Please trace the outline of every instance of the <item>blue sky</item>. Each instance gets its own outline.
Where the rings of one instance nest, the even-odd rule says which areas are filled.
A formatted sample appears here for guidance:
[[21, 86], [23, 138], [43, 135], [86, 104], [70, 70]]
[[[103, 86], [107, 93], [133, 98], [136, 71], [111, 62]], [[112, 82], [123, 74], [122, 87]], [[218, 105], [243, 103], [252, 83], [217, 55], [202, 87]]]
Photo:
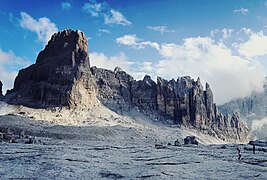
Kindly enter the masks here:
[[262, 82], [267, 70], [267, 0], [226, 0], [222, 1], [206, 0], [108, 0], [104, 1], [94, 0], [57, 0], [53, 1], [33, 0], [0, 0], [0, 79], [4, 84], [4, 90], [12, 88], [14, 79], [19, 69], [26, 67], [35, 62], [38, 52], [43, 49], [49, 38], [54, 32], [65, 29], [79, 29], [85, 33], [89, 41], [89, 54], [92, 65], [112, 69], [116, 66], [120, 66], [136, 78], [141, 79], [147, 73], [155, 80], [158, 75], [168, 79], [189, 75], [195, 78], [200, 77], [203, 83], [209, 82], [214, 92], [216, 101], [221, 104], [235, 98], [247, 96], [252, 92], [262, 90]]

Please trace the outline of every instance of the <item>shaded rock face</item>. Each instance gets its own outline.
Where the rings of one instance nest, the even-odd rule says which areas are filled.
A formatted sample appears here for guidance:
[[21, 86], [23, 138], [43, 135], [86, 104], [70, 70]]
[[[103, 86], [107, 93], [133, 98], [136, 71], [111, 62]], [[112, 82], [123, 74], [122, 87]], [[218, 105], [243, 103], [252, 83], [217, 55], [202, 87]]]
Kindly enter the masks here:
[[92, 67], [91, 69], [92, 73], [95, 77], [98, 88], [98, 97], [102, 103], [106, 105], [110, 108], [118, 112], [127, 111], [131, 110], [133, 108], [137, 108], [143, 111], [143, 112], [157, 110], [157, 103], [156, 99], [157, 85], [149, 76], [145, 76], [143, 80], [136, 81], [134, 78], [119, 68], [117, 68], [113, 71], [100, 68]]
[[0, 80], [0, 97], [3, 96], [2, 90], [2, 86], [3, 86], [2, 82]]
[[43, 51], [40, 52], [35, 63], [27, 68], [20, 70], [18, 75], [15, 80], [14, 87], [11, 92], [9, 103], [26, 105], [33, 107], [58, 107], [62, 106], [75, 107], [87, 107], [93, 105], [95, 101], [96, 92], [94, 79], [90, 71], [90, 68], [88, 52], [88, 45], [87, 40], [84, 34], [76, 29], [76, 31], [70, 30], [63, 30], [53, 35]]
[[179, 77], [176, 82], [175, 80], [168, 81], [158, 76], [156, 84], [149, 76], [145, 76], [143, 80], [136, 81], [135, 79], [117, 67], [114, 71], [93, 67], [91, 69], [92, 73], [95, 77], [98, 88], [98, 99], [110, 108], [118, 112], [123, 112], [128, 111], [134, 108], [151, 117], [175, 124], [177, 124], [198, 129], [202, 132], [226, 140], [239, 142], [242, 141], [246, 141], [249, 131], [245, 124], [243, 124], [238, 114], [232, 116], [219, 113], [215, 104], [213, 101], [213, 94], [209, 85], [207, 83], [204, 91], [199, 78], [196, 82], [188, 76], [184, 77]]
[[210, 89], [208, 84], [206, 84], [206, 91], [204, 91], [199, 79], [196, 81], [187, 76], [188, 77], [179, 77], [176, 82], [175, 80], [168, 81], [161, 78], [157, 78], [157, 102], [159, 110], [164, 113], [168, 115], [173, 119], [175, 124], [182, 124], [186, 126], [190, 126], [191, 125], [198, 128], [202, 126], [209, 125], [211, 120], [215, 118], [215, 114], [216, 108], [214, 108], [213, 95]]
[[199, 77], [196, 82], [188, 76], [178, 78], [177, 81], [173, 80], [167, 81], [161, 78], [157, 78], [157, 105], [160, 112], [169, 115], [174, 124], [181, 124], [188, 127], [193, 127], [200, 130], [200, 131], [222, 139], [227, 140], [245, 141], [249, 134], [249, 130], [246, 125], [242, 122], [240, 117], [237, 113], [232, 116], [228, 115], [224, 115], [218, 112], [216, 105], [213, 101], [213, 94], [210, 87], [206, 82], [205, 91], [202, 86]]

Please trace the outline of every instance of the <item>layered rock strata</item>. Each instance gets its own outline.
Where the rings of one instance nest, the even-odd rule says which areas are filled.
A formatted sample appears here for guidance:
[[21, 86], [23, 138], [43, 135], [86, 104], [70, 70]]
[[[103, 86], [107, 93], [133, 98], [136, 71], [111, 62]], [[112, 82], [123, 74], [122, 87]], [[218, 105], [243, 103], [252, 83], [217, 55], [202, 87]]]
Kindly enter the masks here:
[[11, 91], [12, 96], [9, 101], [10, 103], [17, 104], [27, 105], [27, 106], [44, 108], [49, 107], [58, 107], [62, 106], [75, 107], [87, 107], [93, 105], [96, 99], [96, 91], [94, 79], [91, 73], [88, 52], [88, 44], [84, 33], [79, 31], [67, 30], [63, 30], [53, 35], [43, 51], [39, 52], [36, 63], [24, 69], [20, 70], [18, 75], [15, 80], [14, 87]]
[[213, 101], [213, 94], [208, 83], [206, 83], [205, 90], [203, 88], [199, 78], [195, 81], [190, 76], [180, 77], [176, 80], [173, 79], [169, 81], [159, 77], [158, 76], [156, 84], [149, 76], [145, 76], [143, 80], [137, 81], [127, 73], [118, 68], [113, 71], [94, 67], [91, 68], [92, 73], [95, 77], [98, 88], [98, 99], [110, 108], [118, 112], [131, 110], [134, 107], [143, 113], [157, 119], [159, 119], [172, 124], [177, 124], [196, 129], [222, 139], [229, 140], [245, 141], [249, 131], [245, 124], [241, 120], [238, 113], [231, 115], [224, 115], [218, 112], [216, 105]]

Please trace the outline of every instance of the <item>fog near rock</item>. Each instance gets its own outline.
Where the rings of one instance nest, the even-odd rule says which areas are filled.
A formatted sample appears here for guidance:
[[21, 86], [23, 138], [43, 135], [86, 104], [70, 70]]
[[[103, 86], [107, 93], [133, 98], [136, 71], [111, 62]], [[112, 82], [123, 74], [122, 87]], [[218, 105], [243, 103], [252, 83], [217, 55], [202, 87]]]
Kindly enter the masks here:
[[9, 105], [6, 103], [2, 101], [0, 101], [0, 116], [10, 114], [8, 113], [12, 113], [16, 111], [16, 108], [14, 107], [15, 106]]
[[252, 127], [251, 125], [252, 132], [254, 130], [258, 130], [263, 128], [264, 125], [267, 125], [267, 117], [264, 118], [260, 120], [253, 120], [252, 123]]
[[265, 117], [265, 118], [257, 120], [252, 120], [251, 129], [251, 133], [252, 139], [267, 139], [267, 117]]

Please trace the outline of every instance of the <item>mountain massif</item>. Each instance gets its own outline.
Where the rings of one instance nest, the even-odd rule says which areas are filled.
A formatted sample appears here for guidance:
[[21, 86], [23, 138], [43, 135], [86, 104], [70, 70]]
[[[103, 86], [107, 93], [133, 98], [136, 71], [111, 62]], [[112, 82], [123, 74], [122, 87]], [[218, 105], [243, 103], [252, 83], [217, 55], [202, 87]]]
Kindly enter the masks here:
[[241, 117], [245, 118], [249, 120], [256, 119], [261, 119], [267, 116], [267, 84], [265, 83], [263, 92], [253, 93], [250, 96], [243, 98], [236, 99], [229, 102], [219, 107], [220, 111], [224, 112], [225, 113], [232, 113], [239, 112], [241, 116]]
[[267, 85], [265, 81], [264, 87], [264, 91], [262, 92], [255, 92], [250, 95], [250, 96], [243, 98], [239, 98], [231, 101], [221, 106], [219, 106], [219, 110], [224, 113], [236, 113], [240, 114], [241, 118], [244, 119], [251, 128], [253, 132], [251, 134], [252, 138], [265, 139], [267, 138], [267, 127], [266, 123], [267, 111]]
[[65, 107], [79, 110], [93, 107], [99, 101], [110, 109], [118, 113], [125, 114], [134, 109], [155, 120], [159, 120], [169, 124], [175, 124], [192, 128], [197, 129], [204, 133], [226, 140], [236, 142], [245, 141], [249, 134], [249, 130], [241, 120], [238, 114], [226, 115], [218, 112], [216, 105], [213, 101], [213, 94], [209, 85], [207, 82], [204, 89], [199, 78], [196, 81], [188, 76], [180, 77], [176, 80], [173, 79], [169, 81], [159, 77], [155, 83], [149, 76], [145, 76], [143, 80], [136, 80], [130, 75], [117, 66], [114, 71], [90, 66], [88, 51], [88, 42], [83, 32], [76, 30], [63, 30], [53, 35], [43, 51], [40, 52], [37, 58], [36, 63], [24, 69], [20, 70], [18, 75], [15, 80], [14, 87], [5, 97], [5, 101], [11, 104], [23, 105], [35, 108], [42, 108]]

